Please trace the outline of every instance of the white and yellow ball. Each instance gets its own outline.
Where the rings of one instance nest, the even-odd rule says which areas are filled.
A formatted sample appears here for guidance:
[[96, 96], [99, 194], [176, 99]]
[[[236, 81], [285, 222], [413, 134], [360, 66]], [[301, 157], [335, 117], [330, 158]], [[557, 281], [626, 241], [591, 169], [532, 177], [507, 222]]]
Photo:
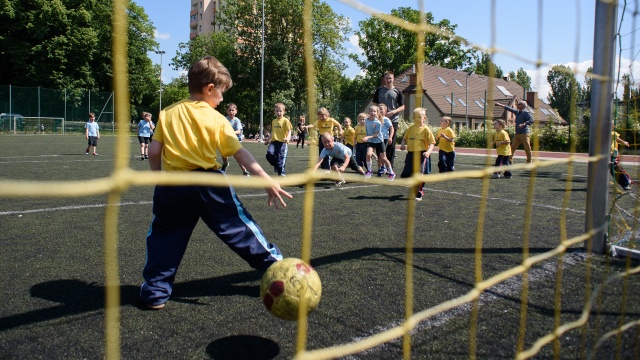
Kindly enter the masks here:
[[301, 301], [306, 300], [307, 308], [308, 312], [314, 311], [320, 302], [322, 287], [320, 279], [316, 271], [308, 264], [301, 259], [293, 258], [286, 258], [271, 265], [264, 274], [261, 282], [260, 291], [260, 296], [267, 310], [277, 317], [286, 320], [297, 320]]

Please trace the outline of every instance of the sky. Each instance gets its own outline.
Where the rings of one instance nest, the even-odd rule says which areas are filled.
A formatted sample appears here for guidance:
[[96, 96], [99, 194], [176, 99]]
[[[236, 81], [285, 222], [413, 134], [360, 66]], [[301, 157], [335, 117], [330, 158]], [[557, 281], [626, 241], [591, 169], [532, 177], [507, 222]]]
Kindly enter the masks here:
[[[373, 12], [390, 13], [391, 9], [407, 7], [433, 13], [435, 22], [445, 19], [458, 26], [454, 32], [471, 43], [488, 49], [492, 45], [500, 51], [494, 55], [494, 62], [507, 74], [522, 67], [532, 79], [533, 90], [538, 92], [541, 99], [546, 100], [550, 88], [546, 80], [547, 71], [554, 65], [562, 64], [578, 70], [576, 77], [582, 83], [587, 68], [592, 66], [595, 10], [595, 0], [431, 0], [422, 2], [417, 0], [367, 0], [366, 4], [350, 0], [324, 0], [336, 13], [349, 19], [353, 30], [357, 30], [359, 22], [370, 17]], [[178, 44], [189, 40], [189, 15], [191, 0], [133, 0], [143, 8], [156, 28], [156, 39], [161, 50], [167, 52], [162, 57], [150, 51], [149, 56], [156, 65], [162, 61], [162, 79], [165, 84], [181, 74], [170, 68], [170, 62], [178, 50]], [[627, 8], [623, 11], [624, 0], [620, 0], [618, 11], [618, 24], [621, 36], [615, 55], [620, 55], [620, 73], [632, 73], [632, 79], [640, 79], [640, 64], [637, 60], [640, 52], [640, 31], [633, 31], [640, 28], [640, 16], [633, 17], [633, 13], [638, 5], [635, 0], [628, 0]], [[350, 34], [350, 38], [344, 45], [349, 53], [360, 53], [355, 35]], [[345, 75], [352, 77], [362, 72], [350, 59], [342, 59], [348, 66]]]

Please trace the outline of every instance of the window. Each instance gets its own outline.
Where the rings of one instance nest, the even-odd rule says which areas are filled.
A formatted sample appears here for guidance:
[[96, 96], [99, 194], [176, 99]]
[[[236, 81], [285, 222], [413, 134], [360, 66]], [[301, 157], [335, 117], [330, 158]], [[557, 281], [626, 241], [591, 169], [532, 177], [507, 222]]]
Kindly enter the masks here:
[[450, 97], [448, 96], [444, 96], [444, 97], [451, 105], [452, 102]]
[[473, 99], [475, 100], [474, 101], [480, 108], [484, 109], [484, 105], [478, 100]]
[[461, 87], [465, 87], [461, 84], [461, 82], [456, 79], [453, 80]]
[[462, 105], [466, 107], [466, 104], [463, 99], [458, 98], [458, 100]]
[[549, 113], [544, 109], [542, 108], [540, 109], [544, 114], [549, 115]]
[[407, 75], [405, 75], [401, 81], [401, 83], [404, 83], [408, 81], [408, 79], [409, 79]]
[[201, 34], [202, 30], [202, 25], [199, 25], [199, 31]]
[[513, 96], [505, 87], [498, 85], [497, 84], [497, 88], [506, 96]]
[[200, 8], [204, 7], [203, 6], [203, 4], [201, 1], [200, 3]]
[[439, 76], [436, 77], [442, 82], [442, 83], [446, 85], [447, 84], [443, 78]]
[[202, 20], [202, 13], [200, 13], [200, 20]]
[[197, 21], [197, 17], [195, 14], [190, 17], [190, 22], [195, 22]]

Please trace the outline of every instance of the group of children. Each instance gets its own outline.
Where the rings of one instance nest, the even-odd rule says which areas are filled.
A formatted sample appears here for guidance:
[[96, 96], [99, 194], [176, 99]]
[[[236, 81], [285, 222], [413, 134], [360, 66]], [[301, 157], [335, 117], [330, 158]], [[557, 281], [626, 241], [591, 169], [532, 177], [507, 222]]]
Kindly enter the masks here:
[[[193, 230], [200, 219], [224, 242], [253, 268], [264, 271], [272, 264], [283, 259], [283, 253], [275, 244], [268, 242], [263, 232], [242, 204], [231, 184], [224, 186], [184, 185], [180, 186], [156, 185], [153, 197], [153, 216], [146, 239], [146, 261], [142, 274], [144, 279], [140, 291], [141, 301], [150, 309], [162, 309], [171, 296], [178, 269]], [[152, 171], [182, 172], [186, 171], [225, 177], [222, 165], [216, 161], [218, 152], [224, 159], [233, 156], [245, 171], [266, 180], [267, 205], [287, 206], [282, 197], [293, 198], [277, 182], [273, 181], [241, 143], [238, 134], [230, 124], [230, 111], [227, 119], [215, 109], [223, 99], [222, 94], [232, 86], [231, 74], [217, 59], [207, 56], [195, 62], [188, 71], [190, 97], [167, 107], [160, 112], [156, 134], [148, 149], [149, 164]], [[326, 160], [332, 168], [340, 173], [354, 161], [358, 171], [371, 177], [373, 152], [377, 153], [379, 167], [385, 166], [390, 180], [395, 177], [391, 164], [384, 154], [383, 122], [379, 120], [380, 107], [371, 106], [368, 114], [358, 114], [358, 126], [352, 129], [349, 121], [345, 121], [345, 129], [323, 108], [319, 109], [317, 123], [302, 126], [305, 130], [314, 127], [319, 130], [322, 150], [314, 169], [321, 167]], [[428, 174], [431, 170], [430, 158], [437, 140], [439, 149], [439, 171], [454, 171], [456, 133], [451, 128], [451, 119], [442, 116], [439, 129], [435, 136], [426, 124], [427, 117], [425, 108], [416, 108], [412, 115], [413, 124], [405, 131], [400, 148], [408, 150], [401, 177], [408, 177], [417, 172]], [[288, 142], [291, 135], [291, 122], [284, 117], [285, 109], [284, 104], [276, 104], [267, 158], [278, 174], [284, 177]], [[498, 150], [496, 165], [509, 164], [510, 140], [502, 120], [493, 123], [496, 130], [495, 144]], [[340, 135], [345, 137], [346, 144], [336, 143], [330, 130], [338, 126]], [[417, 200], [423, 197], [423, 184], [415, 188]], [[355, 156], [351, 149], [356, 146]]]

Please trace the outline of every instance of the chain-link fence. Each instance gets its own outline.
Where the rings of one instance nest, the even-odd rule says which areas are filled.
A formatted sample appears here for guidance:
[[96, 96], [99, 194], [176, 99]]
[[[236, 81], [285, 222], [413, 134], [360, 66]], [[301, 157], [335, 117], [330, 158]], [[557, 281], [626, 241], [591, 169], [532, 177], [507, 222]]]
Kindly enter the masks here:
[[113, 92], [99, 92], [88, 90], [73, 91], [49, 89], [41, 87], [24, 87], [8, 85], [0, 85], [0, 113], [7, 114], [18, 114], [23, 117], [62, 118], [66, 121], [80, 121], [85, 122], [88, 118], [88, 113], [93, 112], [96, 116], [96, 120], [100, 123], [114, 123], [113, 111], [114, 113]]

